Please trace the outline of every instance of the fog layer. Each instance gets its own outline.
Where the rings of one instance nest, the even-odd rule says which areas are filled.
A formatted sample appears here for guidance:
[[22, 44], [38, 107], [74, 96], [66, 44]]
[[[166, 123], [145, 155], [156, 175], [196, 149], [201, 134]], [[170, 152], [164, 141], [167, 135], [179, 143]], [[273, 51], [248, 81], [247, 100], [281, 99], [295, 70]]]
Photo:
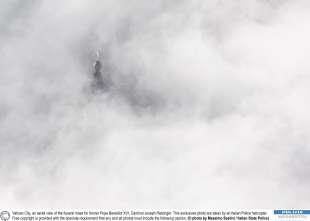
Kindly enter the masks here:
[[[61, 1], [12, 0], [0, 2], [0, 207], [45, 208], [197, 208], [302, 208], [310, 205], [310, 113], [309, 95], [310, 91], [310, 3], [305, 0], [247, 0], [225, 1], [221, 0], [191, 1], [120, 1], [71, 0]], [[92, 70], [97, 50], [101, 51], [103, 75], [112, 77], [111, 90], [97, 94], [91, 93]]]

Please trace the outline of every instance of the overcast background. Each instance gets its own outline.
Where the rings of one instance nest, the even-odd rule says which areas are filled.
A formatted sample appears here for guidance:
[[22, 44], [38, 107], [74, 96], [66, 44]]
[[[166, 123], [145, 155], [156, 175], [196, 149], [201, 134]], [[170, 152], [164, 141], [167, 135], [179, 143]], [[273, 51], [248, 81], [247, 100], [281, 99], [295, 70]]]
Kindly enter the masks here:
[[[266, 208], [301, 208], [310, 206], [310, 102], [310, 2], [306, 0], [238, 0], [175, 1], [64, 0], [7, 0], [0, 3], [0, 207], [43, 208]], [[110, 92], [102, 94], [92, 94], [90, 90], [92, 67], [97, 49], [102, 51], [103, 72], [114, 80]]]

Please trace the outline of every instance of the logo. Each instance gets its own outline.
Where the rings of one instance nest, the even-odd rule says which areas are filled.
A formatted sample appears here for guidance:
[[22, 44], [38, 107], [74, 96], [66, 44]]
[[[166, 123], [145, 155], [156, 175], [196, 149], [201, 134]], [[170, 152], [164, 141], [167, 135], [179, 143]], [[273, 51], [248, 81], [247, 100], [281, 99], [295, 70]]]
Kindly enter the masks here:
[[8, 221], [10, 218], [10, 213], [7, 211], [2, 211], [0, 214], [0, 219], [3, 221]]

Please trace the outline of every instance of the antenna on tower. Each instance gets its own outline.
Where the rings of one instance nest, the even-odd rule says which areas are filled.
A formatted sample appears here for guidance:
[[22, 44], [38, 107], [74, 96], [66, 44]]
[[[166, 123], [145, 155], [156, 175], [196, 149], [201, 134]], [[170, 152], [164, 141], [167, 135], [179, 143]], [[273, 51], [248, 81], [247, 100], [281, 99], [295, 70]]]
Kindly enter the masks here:
[[96, 53], [96, 60], [99, 60], [100, 56], [100, 50], [97, 50]]
[[103, 52], [102, 54], [103, 50], [104, 49], [98, 49], [96, 52], [96, 59], [97, 61], [101, 59]]
[[93, 65], [94, 65], [94, 69], [95, 73], [93, 74], [95, 74], [101, 71], [101, 65], [102, 67], [101, 63], [100, 59], [101, 61], [101, 54], [102, 54], [100, 49], [99, 48], [96, 52], [96, 57], [95, 61]]

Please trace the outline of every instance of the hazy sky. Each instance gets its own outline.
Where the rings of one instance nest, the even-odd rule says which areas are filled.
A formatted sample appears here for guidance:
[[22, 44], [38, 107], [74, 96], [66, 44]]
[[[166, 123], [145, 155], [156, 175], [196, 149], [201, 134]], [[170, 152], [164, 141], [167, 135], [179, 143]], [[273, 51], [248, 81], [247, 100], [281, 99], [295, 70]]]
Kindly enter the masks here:
[[[310, 61], [310, 2], [306, 0], [215, 0], [195, 1], [171, 0], [167, 1], [75, 0], [9, 0], [0, 3], [0, 208], [166, 208], [302, 208], [310, 205]], [[95, 95], [90, 92], [93, 63], [97, 49], [102, 52], [103, 74], [113, 79], [112, 89], [107, 93]]]

